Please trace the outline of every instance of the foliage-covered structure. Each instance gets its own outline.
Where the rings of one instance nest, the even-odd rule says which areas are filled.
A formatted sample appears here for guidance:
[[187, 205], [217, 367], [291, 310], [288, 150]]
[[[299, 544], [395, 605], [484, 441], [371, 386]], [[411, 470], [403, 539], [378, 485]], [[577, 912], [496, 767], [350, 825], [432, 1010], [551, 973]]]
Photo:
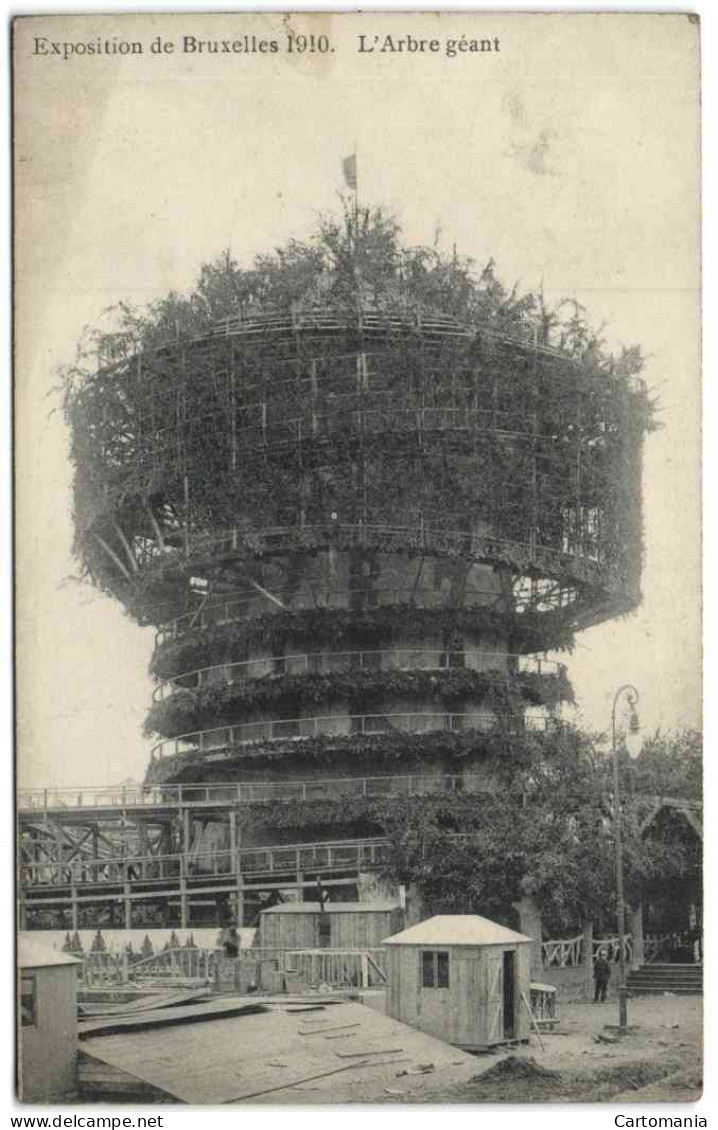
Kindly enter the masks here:
[[[420, 775], [441, 789], [440, 774], [479, 773], [488, 760], [505, 759], [528, 739], [549, 745], [561, 702], [572, 696], [563, 668], [542, 658], [547, 650], [570, 646], [576, 630], [633, 609], [641, 598], [641, 445], [651, 419], [638, 349], [609, 356], [575, 304], [548, 311], [540, 296], [505, 292], [489, 266], [477, 277], [468, 261], [400, 244], [397, 228], [381, 211], [323, 222], [315, 240], [288, 245], [244, 272], [228, 257], [204, 269], [192, 298], [170, 296], [141, 315], [123, 306], [114, 332], [98, 333], [66, 377], [65, 405], [75, 467], [76, 549], [95, 584], [117, 597], [138, 621], [158, 628], [152, 671], [158, 683], [146, 727], [158, 735], [148, 776], [154, 782]], [[351, 804], [345, 820], [361, 827], [361, 813]], [[319, 815], [305, 821], [315, 834]]]

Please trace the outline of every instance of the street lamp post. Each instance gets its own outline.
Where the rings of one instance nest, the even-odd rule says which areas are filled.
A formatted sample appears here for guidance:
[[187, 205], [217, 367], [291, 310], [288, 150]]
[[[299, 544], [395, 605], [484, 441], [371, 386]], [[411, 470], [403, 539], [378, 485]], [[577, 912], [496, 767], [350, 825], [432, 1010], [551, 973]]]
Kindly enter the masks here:
[[627, 1012], [628, 991], [626, 981], [625, 940], [625, 916], [621, 804], [616, 725], [616, 713], [619, 700], [625, 692], [630, 712], [629, 730], [635, 733], [638, 729], [638, 718], [635, 708], [639, 698], [639, 692], [630, 684], [624, 684], [615, 692], [612, 710], [612, 749], [614, 800], [614, 835], [616, 862], [616, 875], [620, 970], [619, 999], [619, 1033], [625, 1035], [628, 1029]]

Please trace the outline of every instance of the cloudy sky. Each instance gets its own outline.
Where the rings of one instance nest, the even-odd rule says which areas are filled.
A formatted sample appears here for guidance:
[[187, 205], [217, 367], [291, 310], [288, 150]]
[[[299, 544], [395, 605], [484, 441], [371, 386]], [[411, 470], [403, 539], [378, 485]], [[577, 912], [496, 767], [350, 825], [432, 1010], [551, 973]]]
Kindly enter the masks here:
[[[39, 17], [22, 22], [16, 34], [17, 379], [18, 773], [22, 786], [100, 784], [144, 776], [149, 746], [139, 732], [152, 692], [147, 670], [153, 634], [134, 625], [116, 604], [73, 581], [67, 438], [54, 394], [56, 366], [70, 360], [83, 327], [120, 299], [141, 303], [192, 284], [201, 264], [228, 246], [242, 263], [290, 237], [308, 235], [319, 212], [337, 208], [342, 158], [357, 147], [362, 199], [394, 210], [409, 242], [431, 242], [439, 228], [443, 243], [483, 263], [493, 255], [503, 280], [583, 302], [614, 344], [640, 342], [649, 359], [645, 377], [661, 398], [660, 431], [648, 439], [645, 458], [646, 563], [643, 607], [625, 620], [584, 632], [568, 662], [586, 726], [607, 728], [613, 691], [625, 680], [638, 685], [645, 731], [699, 722], [699, 383], [697, 35], [695, 25], [682, 16], [444, 14], [378, 16], [283, 15]], [[34, 54], [35, 38], [74, 44], [115, 37], [143, 44], [143, 54], [63, 57]], [[281, 44], [277, 54], [185, 54], [183, 36], [206, 40], [266, 38]], [[358, 54], [358, 35], [440, 38], [437, 54]], [[326, 35], [335, 51], [326, 55], [286, 54], [287, 32]], [[499, 38], [499, 52], [446, 55], [446, 40]], [[173, 54], [150, 54], [156, 35], [176, 46]]]

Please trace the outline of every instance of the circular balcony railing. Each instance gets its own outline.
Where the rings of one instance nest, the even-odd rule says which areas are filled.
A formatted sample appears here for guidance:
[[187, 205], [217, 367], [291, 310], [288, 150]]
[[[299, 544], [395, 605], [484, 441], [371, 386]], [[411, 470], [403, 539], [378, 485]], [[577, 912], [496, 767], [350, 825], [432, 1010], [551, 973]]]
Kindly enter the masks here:
[[310, 586], [309, 590], [298, 594], [280, 589], [266, 594], [254, 590], [245, 590], [224, 599], [213, 599], [193, 610], [172, 618], [158, 628], [155, 639], [158, 646], [191, 630], [227, 625], [268, 613], [287, 611], [293, 612], [318, 609], [348, 610], [359, 602], [358, 612], [394, 604], [413, 604], [420, 610], [436, 608], [456, 607], [460, 609], [495, 608], [503, 612], [513, 611], [518, 614], [531, 611], [561, 610], [576, 601], [577, 593], [574, 588], [546, 587], [536, 590], [527, 585], [512, 594], [489, 589], [468, 588], [463, 592], [459, 603], [451, 602], [446, 591], [406, 586], [381, 586], [350, 591], [347, 586], [332, 588]]
[[[283, 741], [298, 741], [319, 737], [341, 737], [395, 733], [458, 732], [476, 730], [489, 733], [497, 727], [498, 719], [494, 713], [477, 711], [462, 713], [397, 713], [354, 715], [335, 715], [251, 722], [238, 725], [219, 727], [162, 740], [152, 748], [151, 755], [154, 762], [177, 755], [200, 753], [209, 760], [220, 759], [235, 747]], [[510, 716], [517, 729], [544, 730], [561, 724], [559, 719], [546, 713], [532, 713], [528, 711]]]
[[129, 784], [113, 786], [33, 789], [19, 789], [17, 796], [18, 814], [23, 817], [41, 812], [65, 812], [69, 810], [95, 809], [180, 808], [187, 805], [217, 807], [273, 801], [295, 801], [342, 797], [422, 796], [441, 793], [469, 792], [488, 795], [486, 777], [470, 772], [450, 775], [437, 772], [430, 774], [413, 774], [354, 777], [291, 779], [276, 781], [244, 781], [240, 782], [163, 784]]
[[539, 675], [557, 675], [566, 667], [552, 660], [516, 654], [470, 650], [452, 651], [398, 648], [394, 649], [299, 654], [255, 659], [206, 667], [187, 672], [158, 684], [153, 693], [153, 701], [162, 701], [180, 690], [198, 690], [206, 686], [232, 685], [245, 679], [258, 679], [286, 675], [349, 673], [356, 671], [427, 671], [466, 670], [510, 674], [527, 672]]

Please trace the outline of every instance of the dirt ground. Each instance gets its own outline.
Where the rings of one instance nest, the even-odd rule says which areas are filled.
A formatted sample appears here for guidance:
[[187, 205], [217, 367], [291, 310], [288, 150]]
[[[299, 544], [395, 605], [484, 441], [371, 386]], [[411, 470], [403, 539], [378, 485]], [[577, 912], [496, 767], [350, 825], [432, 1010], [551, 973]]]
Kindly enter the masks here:
[[561, 1023], [557, 1031], [543, 1034], [543, 1050], [534, 1034], [529, 1044], [476, 1057], [477, 1073], [473, 1080], [443, 1087], [439, 1075], [427, 1076], [422, 1089], [403, 1096], [385, 1096], [383, 1101], [436, 1103], [519, 1102], [694, 1102], [700, 1097], [702, 1085], [702, 997], [640, 997], [629, 1001], [630, 1035], [608, 1043], [613, 1034], [605, 1025], [618, 1023], [618, 1007], [615, 1000], [603, 1004], [571, 1003], [561, 1005]]
[[[523, 1043], [473, 1055], [383, 1015], [376, 1007], [339, 999], [311, 1012], [281, 1000], [259, 1013], [202, 1024], [91, 1038], [83, 1041], [85, 1085], [118, 1087], [113, 1101], [123, 1101], [122, 1088], [131, 1081], [159, 1088], [159, 1098], [145, 1095], [143, 1101], [178, 1101], [192, 1104], [249, 1102], [262, 1105], [507, 1103], [572, 1102], [692, 1102], [700, 1097], [702, 1068], [702, 998], [663, 996], [629, 1000], [629, 1034], [621, 1039], [605, 1026], [618, 1023], [618, 1003], [562, 1003], [559, 1029]], [[109, 1101], [106, 1094], [93, 1100]]]

